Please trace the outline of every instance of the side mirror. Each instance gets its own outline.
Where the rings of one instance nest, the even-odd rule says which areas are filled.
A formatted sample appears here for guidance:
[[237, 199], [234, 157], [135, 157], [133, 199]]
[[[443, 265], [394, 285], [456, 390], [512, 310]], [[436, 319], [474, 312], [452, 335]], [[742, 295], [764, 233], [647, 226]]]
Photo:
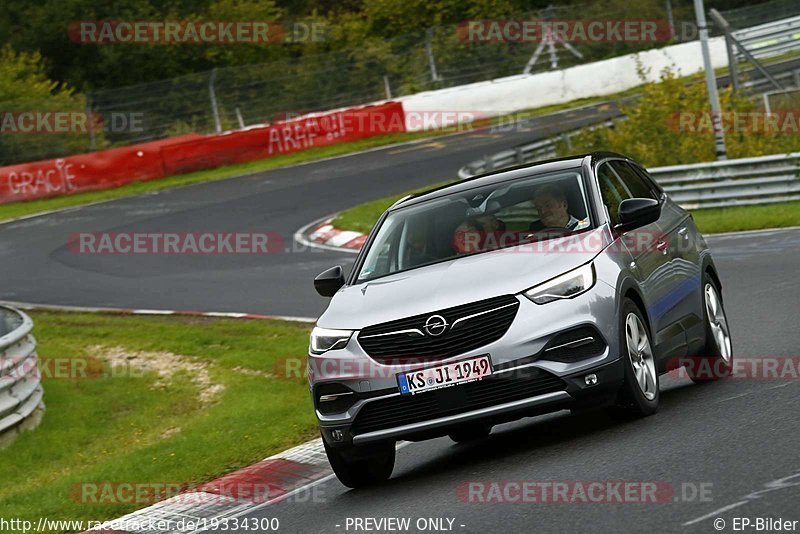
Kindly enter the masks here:
[[661, 212], [661, 205], [657, 200], [646, 198], [632, 198], [623, 200], [619, 206], [619, 223], [615, 227], [616, 231], [623, 232], [638, 228], [654, 222], [659, 219]]
[[331, 297], [345, 284], [344, 274], [341, 266], [335, 266], [319, 274], [314, 280], [314, 286], [316, 290], [321, 296], [327, 297]]

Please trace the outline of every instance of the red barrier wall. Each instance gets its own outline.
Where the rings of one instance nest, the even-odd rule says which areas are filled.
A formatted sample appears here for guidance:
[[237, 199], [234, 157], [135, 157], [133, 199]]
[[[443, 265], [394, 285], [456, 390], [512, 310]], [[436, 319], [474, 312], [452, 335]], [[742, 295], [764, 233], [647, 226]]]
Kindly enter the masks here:
[[126, 183], [164, 177], [164, 168], [161, 152], [162, 147], [204, 137], [196, 133], [175, 138], [61, 158], [21, 164], [0, 168], [0, 203], [49, 197], [120, 186]]
[[270, 157], [274, 155], [291, 153], [310, 148], [357, 140], [378, 135], [405, 131], [405, 119], [401, 102], [388, 103], [319, 114], [313, 114], [269, 125], [220, 134], [206, 135], [192, 134], [164, 140], [50, 160], [21, 164], [0, 168], [0, 203], [5, 203], [117, 187], [131, 182], [158, 179], [166, 176]]

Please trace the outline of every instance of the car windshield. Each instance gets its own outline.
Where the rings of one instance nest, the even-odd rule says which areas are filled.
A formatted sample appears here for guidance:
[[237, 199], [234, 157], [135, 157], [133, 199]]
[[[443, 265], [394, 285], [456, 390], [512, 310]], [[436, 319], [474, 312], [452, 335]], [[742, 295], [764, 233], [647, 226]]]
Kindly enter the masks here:
[[357, 276], [356, 284], [398, 272], [474, 254], [482, 253], [530, 242], [560, 237], [592, 228], [580, 167], [570, 170], [538, 175], [509, 182], [501, 182], [456, 193], [392, 212], [385, 218], [367, 252]]

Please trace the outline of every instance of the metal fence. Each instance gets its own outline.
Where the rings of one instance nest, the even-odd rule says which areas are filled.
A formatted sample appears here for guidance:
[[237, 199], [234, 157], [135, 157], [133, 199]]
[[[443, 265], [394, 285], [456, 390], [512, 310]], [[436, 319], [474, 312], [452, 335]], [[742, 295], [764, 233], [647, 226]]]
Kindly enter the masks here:
[[40, 382], [35, 339], [32, 334], [33, 322], [26, 314], [12, 308], [0, 306], [0, 447], [9, 444], [19, 431], [36, 426], [41, 418], [44, 410], [43, 389]]
[[[202, 134], [266, 123], [305, 113], [338, 108], [513, 75], [565, 68], [668, 44], [664, 42], [595, 42], [569, 43], [573, 50], [560, 43], [543, 52], [538, 62], [530, 64], [540, 42], [487, 41], [471, 42], [461, 24], [441, 24], [384, 39], [371, 38], [356, 46], [332, 38], [330, 42], [315, 43], [308, 48], [276, 51], [269, 62], [214, 69], [130, 86], [95, 90], [84, 94], [86, 110], [104, 117], [135, 117], [136, 127], [105, 130], [97, 135], [72, 135], [24, 136], [22, 142], [6, 143], [0, 137], [0, 165], [64, 156], [69, 154], [159, 139], [191, 132]], [[587, 3], [531, 12], [512, 13], [498, 18], [510, 20], [623, 20], [633, 18], [622, 5], [615, 11], [605, 4]], [[634, 18], [644, 20], [663, 20], [667, 18], [666, 3], [659, 1], [642, 3]], [[673, 2], [672, 17], [679, 22], [692, 20], [690, 4]], [[35, 109], [51, 109], [44, 102]], [[677, 31], [674, 41], [680, 41], [682, 34]]]
[[[193, 132], [202, 134], [272, 122], [299, 114], [348, 106], [528, 72], [532, 73], [569, 67], [668, 44], [664, 42], [581, 42], [570, 44], [573, 50], [561, 44], [543, 52], [538, 62], [529, 65], [541, 42], [469, 42], [461, 24], [442, 24], [385, 39], [370, 39], [356, 47], [341, 38], [300, 48], [275, 51], [270, 62], [215, 69], [130, 86], [97, 90], [78, 96], [87, 110], [102, 116], [110, 123], [112, 117], [127, 117], [130, 128], [112, 128], [98, 134], [30, 136], [17, 136], [12, 140], [0, 138], [0, 165], [65, 156], [71, 154], [153, 140]], [[497, 18], [539, 20], [671, 20], [676, 28], [673, 42], [694, 38], [694, 33], [682, 31], [695, 20], [691, 2], [670, 0], [641, 3], [633, 15], [627, 5], [613, 8], [603, 3], [587, 3], [512, 14]], [[800, 14], [800, 4], [795, 0], [774, 0], [759, 5], [723, 12], [734, 29]], [[50, 109], [46, 102], [35, 109]], [[712, 28], [712, 33], [721, 33], [720, 28]]]
[[[735, 37], [757, 60], [781, 55], [800, 49], [800, 16], [780, 20], [734, 32]], [[740, 60], [746, 59], [739, 53]]]
[[800, 153], [790, 153], [712, 162], [653, 168], [648, 171], [665, 189], [676, 202], [689, 209], [776, 203], [800, 199]]
[[[550, 138], [526, 144], [519, 145], [484, 157], [468, 163], [459, 169], [458, 175], [460, 179], [464, 179], [495, 170], [499, 170], [513, 166], [557, 157], [557, 151], [559, 140], [565, 144], [569, 149], [571, 136], [583, 130], [579, 129], [562, 133], [558, 137]], [[608, 121], [587, 128], [604, 128], [613, 127], [614, 121]]]
[[[800, 153], [790, 153], [748, 158], [652, 168], [648, 171], [664, 188], [676, 202], [689, 209], [775, 203], [800, 199]], [[557, 138], [518, 146], [469, 163], [459, 170], [459, 178], [463, 179], [494, 170], [498, 170], [521, 164], [538, 161], [556, 156]]]

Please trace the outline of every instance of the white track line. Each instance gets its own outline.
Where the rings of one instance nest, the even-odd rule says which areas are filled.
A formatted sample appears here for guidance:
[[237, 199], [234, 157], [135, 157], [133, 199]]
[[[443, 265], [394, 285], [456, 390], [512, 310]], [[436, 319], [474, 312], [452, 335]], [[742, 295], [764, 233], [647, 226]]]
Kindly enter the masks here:
[[88, 307], [65, 305], [56, 305], [21, 302], [0, 300], [0, 305], [4, 305], [25, 310], [36, 310], [66, 312], [123, 314], [128, 315], [161, 316], [171, 315], [184, 316], [195, 316], [221, 318], [248, 319], [259, 320], [257, 319], [271, 320], [269, 319], [307, 323], [316, 323], [316, 318], [304, 317], [275, 315], [235, 312], [207, 312], [187, 310], [128, 309], [122, 308]]

